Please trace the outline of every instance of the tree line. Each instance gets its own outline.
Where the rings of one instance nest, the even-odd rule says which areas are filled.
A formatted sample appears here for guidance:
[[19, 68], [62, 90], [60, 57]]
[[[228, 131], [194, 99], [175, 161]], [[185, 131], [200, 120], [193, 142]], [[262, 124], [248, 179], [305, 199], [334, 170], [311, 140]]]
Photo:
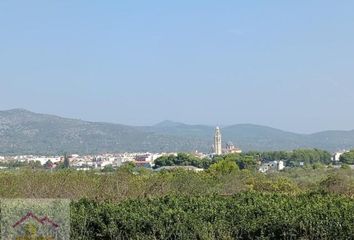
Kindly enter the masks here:
[[211, 158], [205, 158], [201, 159], [191, 154], [184, 153], [180, 153], [176, 155], [162, 156], [155, 161], [155, 168], [166, 166], [195, 166], [195, 167], [207, 169], [213, 165], [223, 161], [220, 165], [224, 164], [232, 165], [231, 162], [233, 162], [238, 166], [233, 166], [240, 169], [255, 169], [259, 163], [263, 162], [283, 160], [289, 166], [294, 167], [302, 165], [321, 164], [327, 164], [331, 163], [332, 157], [330, 153], [326, 151], [317, 149], [297, 149], [292, 151], [257, 152], [255, 151], [238, 154], [228, 154], [220, 156], [214, 156]]

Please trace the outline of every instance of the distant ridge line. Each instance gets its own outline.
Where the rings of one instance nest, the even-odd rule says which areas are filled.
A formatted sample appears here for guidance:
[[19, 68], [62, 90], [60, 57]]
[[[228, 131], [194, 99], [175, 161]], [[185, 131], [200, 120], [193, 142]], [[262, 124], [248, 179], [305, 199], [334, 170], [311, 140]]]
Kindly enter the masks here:
[[[46, 114], [34, 113], [24, 109], [13, 109], [11, 110], [0, 111], [0, 155], [27, 153], [25, 154], [59, 154], [64, 152], [87, 153], [122, 152], [192, 152], [197, 151], [208, 153], [213, 142], [214, 126], [202, 125], [193, 125], [175, 122], [167, 120], [151, 126], [132, 126], [120, 124], [99, 122], [92, 122]], [[354, 131], [332, 130], [308, 134], [295, 133], [261, 125], [251, 124], [237, 124], [226, 126], [221, 128], [224, 144], [229, 140], [244, 151], [266, 151], [289, 150], [300, 148], [317, 148], [332, 151], [354, 148]]]

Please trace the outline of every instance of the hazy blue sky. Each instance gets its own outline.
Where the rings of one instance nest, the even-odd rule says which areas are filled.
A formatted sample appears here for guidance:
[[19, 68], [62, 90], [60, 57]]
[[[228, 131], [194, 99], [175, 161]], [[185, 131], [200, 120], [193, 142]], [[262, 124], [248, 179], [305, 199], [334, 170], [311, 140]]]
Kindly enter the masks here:
[[354, 129], [354, 1], [348, 0], [246, 1], [201, 0], [119, 1], [55, 0], [32, 1], [1, 0], [0, 5], [0, 82], [1, 94], [0, 109], [23, 108], [34, 111], [95, 121], [104, 121], [136, 125], [153, 124], [166, 119], [191, 123], [215, 124], [256, 123], [299, 132], [310, 132], [328, 129]]

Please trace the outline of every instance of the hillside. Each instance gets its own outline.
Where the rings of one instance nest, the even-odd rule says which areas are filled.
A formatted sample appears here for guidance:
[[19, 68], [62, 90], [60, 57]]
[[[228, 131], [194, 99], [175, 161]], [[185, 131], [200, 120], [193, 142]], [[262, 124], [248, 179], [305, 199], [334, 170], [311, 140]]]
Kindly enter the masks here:
[[34, 113], [20, 109], [16, 109], [7, 111], [0, 111], [0, 154], [35, 153], [33, 154], [61, 153], [66, 152], [89, 153], [116, 152], [135, 151], [188, 151], [191, 147], [196, 148], [202, 147], [200, 142], [196, 141], [192, 141], [187, 138], [182, 139], [172, 136], [165, 136], [133, 127], [117, 124], [87, 122], [85, 121], [63, 118], [55, 116]]
[[[153, 126], [137, 127], [118, 124], [89, 122], [36, 113], [21, 109], [16, 109], [5, 111], [0, 111], [0, 154], [60, 154], [64, 152], [89, 153], [138, 151], [197, 151], [210, 152], [213, 139], [214, 126], [192, 125], [167, 121], [162, 122]], [[223, 142], [231, 141], [244, 150], [289, 150], [297, 148], [319, 148], [331, 151], [342, 149], [351, 149], [354, 145], [354, 131], [328, 131], [306, 135], [293, 133], [263, 126], [248, 124], [239, 124], [222, 128]]]

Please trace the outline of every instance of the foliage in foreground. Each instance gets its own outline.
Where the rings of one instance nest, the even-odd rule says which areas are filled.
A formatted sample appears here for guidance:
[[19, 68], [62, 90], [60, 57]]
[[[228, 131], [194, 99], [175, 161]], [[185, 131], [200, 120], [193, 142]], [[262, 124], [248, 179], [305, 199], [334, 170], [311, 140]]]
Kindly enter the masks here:
[[317, 193], [300, 194], [296, 196], [271, 193], [246, 192], [237, 194], [233, 196], [201, 196], [197, 197], [177, 196], [167, 196], [159, 198], [130, 200], [119, 203], [99, 203], [87, 200], [82, 200], [72, 204], [72, 239], [79, 239], [350, 239], [354, 234], [354, 200], [343, 196]]
[[68, 198], [76, 201], [71, 205], [72, 239], [351, 239], [354, 234], [354, 174], [350, 169], [318, 168], [295, 168], [282, 172], [271, 174], [261, 174], [246, 168], [242, 171], [232, 161], [225, 159], [207, 171], [198, 173], [184, 170], [155, 172], [144, 169], [136, 170], [128, 166], [112, 173], [82, 172], [67, 170], [52, 172], [37, 170], [0, 172], [0, 197], [7, 198]]

